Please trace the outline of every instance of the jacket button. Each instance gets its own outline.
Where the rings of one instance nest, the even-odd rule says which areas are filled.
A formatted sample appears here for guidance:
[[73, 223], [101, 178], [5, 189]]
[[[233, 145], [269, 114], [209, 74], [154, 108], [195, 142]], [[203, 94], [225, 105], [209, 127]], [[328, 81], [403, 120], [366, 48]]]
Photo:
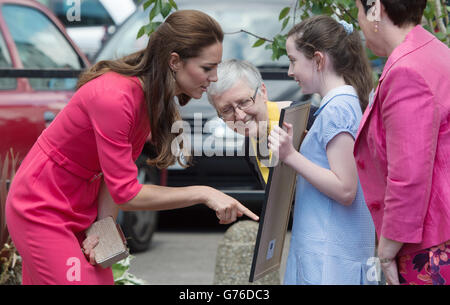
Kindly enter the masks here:
[[378, 202], [374, 202], [369, 205], [370, 210], [374, 211], [378, 211], [381, 207], [381, 204]]
[[360, 169], [364, 170], [362, 169], [365, 169], [365, 166], [364, 161], [360, 160], [357, 161], [357, 165]]

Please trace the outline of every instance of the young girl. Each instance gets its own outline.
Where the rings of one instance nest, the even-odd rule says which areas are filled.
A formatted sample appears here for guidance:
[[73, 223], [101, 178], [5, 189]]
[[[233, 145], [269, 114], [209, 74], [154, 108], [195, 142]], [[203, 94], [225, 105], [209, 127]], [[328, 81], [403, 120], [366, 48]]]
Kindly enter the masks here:
[[374, 256], [375, 231], [371, 217], [364, 200], [353, 155], [354, 139], [372, 87], [371, 71], [358, 33], [348, 24], [342, 21], [338, 22], [327, 16], [317, 16], [296, 24], [288, 34], [286, 48], [290, 63], [288, 75], [295, 79], [305, 94], [319, 93], [323, 97], [319, 108], [315, 113], [316, 119], [306, 136], [298, 153], [292, 145], [292, 125], [284, 123], [287, 132], [276, 126], [269, 136], [269, 148], [286, 164], [296, 170], [298, 174], [292, 235], [284, 282], [286, 284], [365, 284], [369, 282], [368, 271], [372, 266], [367, 264], [370, 257]]

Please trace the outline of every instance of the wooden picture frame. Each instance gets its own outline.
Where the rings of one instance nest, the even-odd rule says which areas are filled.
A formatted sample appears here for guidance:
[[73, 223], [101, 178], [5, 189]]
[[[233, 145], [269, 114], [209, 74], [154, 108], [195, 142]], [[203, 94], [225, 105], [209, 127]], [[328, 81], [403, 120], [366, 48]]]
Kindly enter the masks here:
[[[265, 191], [265, 199], [260, 217], [259, 226], [251, 269], [249, 281], [253, 282], [257, 280], [280, 267], [286, 233], [289, 221], [290, 213], [295, 191], [297, 173], [292, 168], [281, 162], [275, 161], [277, 164], [270, 168], [268, 182]], [[282, 109], [278, 126], [282, 127], [284, 121], [293, 125], [293, 145], [298, 152], [307, 127], [311, 103], [307, 103], [295, 104]]]

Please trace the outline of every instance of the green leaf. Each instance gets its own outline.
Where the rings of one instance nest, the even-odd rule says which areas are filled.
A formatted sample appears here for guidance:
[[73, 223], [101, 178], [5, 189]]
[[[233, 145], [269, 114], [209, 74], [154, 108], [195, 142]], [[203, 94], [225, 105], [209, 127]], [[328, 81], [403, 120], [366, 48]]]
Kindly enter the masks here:
[[121, 278], [123, 274], [128, 270], [129, 266], [123, 265], [119, 263], [116, 263], [112, 266], [113, 276], [116, 279]]
[[321, 15], [322, 13], [322, 9], [319, 4], [315, 3], [314, 3], [312, 7], [312, 13], [315, 15]]
[[152, 9], [150, 13], [150, 21], [152, 21], [157, 15], [161, 13], [161, 0], [156, 0], [156, 2]]
[[149, 0], [145, 2], [144, 5], [144, 11], [148, 9], [150, 6], [155, 5], [155, 2], [158, 0]]
[[162, 23], [163, 22], [152, 22], [151, 25], [151, 29], [149, 34], [154, 32]]
[[262, 45], [266, 42], [266, 40], [262, 38], [259, 39], [254, 43], [252, 47], [258, 47]]
[[433, 19], [434, 15], [434, 3], [431, 1], [427, 1], [427, 5], [424, 11], [423, 15], [428, 19]]
[[423, 25], [424, 29], [425, 29], [431, 33], [433, 34], [433, 32], [428, 24], [424, 24], [426, 25]]
[[163, 18], [165, 18], [169, 15], [172, 9], [172, 7], [170, 3], [168, 1], [166, 4], [165, 2], [161, 10], [161, 16], [162, 14]]
[[174, 0], [169, 0], [170, 5], [176, 10], [178, 10], [178, 7]]
[[273, 50], [272, 58], [272, 62], [273, 61], [279, 58], [278, 52], [279, 54], [279, 49], [275, 47], [271, 50]]
[[139, 30], [136, 38], [138, 39], [139, 38], [145, 34], [146, 32], [146, 26], [142, 26]]
[[441, 32], [436, 32], [438, 33], [434, 33], [437, 38], [442, 41], [444, 41], [446, 38], [447, 37], [446, 34], [445, 34]]
[[282, 25], [281, 31], [283, 31], [286, 27], [290, 20], [290, 16], [286, 18], [285, 18]]
[[144, 10], [145, 11], [149, 6], [153, 4], [156, 0], [149, 0], [145, 2], [143, 6]]
[[281, 20], [286, 17], [289, 13], [290, 11], [290, 7], [286, 7], [282, 9], [279, 15], [279, 20]]

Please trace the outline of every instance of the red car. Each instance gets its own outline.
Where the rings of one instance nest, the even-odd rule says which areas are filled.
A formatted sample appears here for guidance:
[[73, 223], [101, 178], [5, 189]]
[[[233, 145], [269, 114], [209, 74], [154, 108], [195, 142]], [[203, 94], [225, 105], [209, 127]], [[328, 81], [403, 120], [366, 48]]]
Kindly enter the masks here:
[[[27, 0], [0, 0], [0, 69], [10, 68], [25, 69], [61, 69], [82, 70], [89, 66], [88, 60], [69, 37], [60, 21], [44, 6], [35, 1]], [[4, 158], [6, 152], [12, 148], [14, 153], [21, 161], [43, 130], [66, 104], [72, 95], [76, 84], [76, 78], [24, 78], [4, 77], [6, 72], [0, 73], [0, 161]]]

